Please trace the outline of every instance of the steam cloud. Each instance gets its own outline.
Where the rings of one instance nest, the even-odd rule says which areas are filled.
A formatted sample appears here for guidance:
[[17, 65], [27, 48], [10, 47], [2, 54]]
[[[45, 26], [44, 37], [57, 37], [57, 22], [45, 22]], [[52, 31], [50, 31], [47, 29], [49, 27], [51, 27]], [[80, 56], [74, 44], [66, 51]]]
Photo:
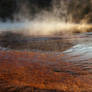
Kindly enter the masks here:
[[81, 31], [85, 31], [90, 28], [92, 28], [91, 23], [90, 25], [88, 24], [83, 23], [81, 24], [82, 23], [76, 24], [77, 23], [72, 23], [72, 14], [68, 14], [68, 2], [66, 2], [63, 0], [58, 2], [57, 0], [53, 0], [53, 2], [51, 10], [49, 11], [44, 10], [37, 14], [36, 15], [34, 19], [32, 14], [32, 17], [29, 13], [29, 10], [28, 3], [24, 4], [21, 4], [21, 7], [19, 13], [14, 15], [14, 19], [15, 19], [13, 23], [12, 23], [8, 21], [6, 23], [2, 23], [1, 21], [0, 26], [0, 30], [1, 32], [4, 31], [8, 30], [11, 31], [22, 33], [29, 35], [50, 35], [56, 32], [60, 32], [65, 33], [66, 31], [70, 33], [71, 33], [76, 30]]

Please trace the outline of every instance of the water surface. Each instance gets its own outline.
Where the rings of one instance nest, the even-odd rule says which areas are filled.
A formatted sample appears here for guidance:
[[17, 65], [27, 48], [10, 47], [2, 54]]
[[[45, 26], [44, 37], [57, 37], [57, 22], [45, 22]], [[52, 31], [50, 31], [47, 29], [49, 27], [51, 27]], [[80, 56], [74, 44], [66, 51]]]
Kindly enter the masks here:
[[65, 51], [64, 50], [65, 57], [64, 58], [67, 62], [71, 62], [76, 65], [79, 66], [85, 70], [92, 72], [92, 33], [91, 32], [89, 33], [85, 33], [80, 35], [79, 34], [77, 39], [76, 37], [76, 45], [75, 45], [69, 49]]

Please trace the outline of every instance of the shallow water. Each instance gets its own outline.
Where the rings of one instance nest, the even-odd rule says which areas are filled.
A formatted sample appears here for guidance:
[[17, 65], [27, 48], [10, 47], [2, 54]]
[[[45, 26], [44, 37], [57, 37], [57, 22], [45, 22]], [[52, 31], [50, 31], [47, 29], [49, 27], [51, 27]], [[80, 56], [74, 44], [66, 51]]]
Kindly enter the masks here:
[[84, 70], [91, 71], [88, 73], [92, 72], [92, 33], [87, 33], [79, 35], [77, 39], [76, 40], [76, 45], [75, 45], [69, 49], [63, 52], [65, 54], [64, 59], [67, 61], [65, 62], [70, 62], [78, 66], [79, 66]]

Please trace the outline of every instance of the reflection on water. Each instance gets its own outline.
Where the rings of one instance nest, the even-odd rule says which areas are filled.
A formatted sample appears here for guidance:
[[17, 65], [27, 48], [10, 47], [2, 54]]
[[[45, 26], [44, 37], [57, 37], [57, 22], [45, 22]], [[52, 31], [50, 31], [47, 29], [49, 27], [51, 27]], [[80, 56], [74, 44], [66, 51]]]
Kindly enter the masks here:
[[25, 26], [26, 23], [17, 22], [11, 23], [12, 22], [7, 22], [3, 23], [5, 22], [0, 22], [0, 31], [5, 31], [10, 30], [8, 31], [13, 30], [17, 30], [17, 27], [19, 31], [20, 30], [26, 27]]
[[75, 57], [79, 60], [78, 57], [82, 60], [91, 59], [92, 57], [92, 40], [91, 36], [92, 38], [91, 34], [92, 36], [91, 32], [89, 36], [89, 33], [82, 35], [79, 36], [81, 37], [78, 37], [76, 44], [76, 45], [69, 49], [63, 52], [66, 54], [70, 56]]
[[87, 58], [87, 60], [92, 58], [92, 45], [87, 44], [89, 45], [85, 44], [79, 44], [72, 47], [72, 48], [64, 52], [66, 53], [73, 57], [77, 58], [79, 61], [79, 59], [82, 60], [86, 60]]
[[86, 33], [88, 34], [81, 35], [77, 40], [77, 41], [76, 45], [69, 49], [65, 51], [64, 52], [65, 55], [64, 60], [65, 58], [67, 62], [71, 62], [76, 65], [79, 66], [84, 70], [86, 70], [92, 72], [92, 33]]

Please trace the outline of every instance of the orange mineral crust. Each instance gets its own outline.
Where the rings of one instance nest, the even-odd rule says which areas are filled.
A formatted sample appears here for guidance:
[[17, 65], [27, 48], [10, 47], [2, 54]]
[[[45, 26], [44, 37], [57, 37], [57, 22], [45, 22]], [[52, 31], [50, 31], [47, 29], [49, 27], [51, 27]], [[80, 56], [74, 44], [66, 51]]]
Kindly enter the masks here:
[[16, 51], [10, 50], [6, 51], [1, 50], [0, 53], [0, 92], [85, 92], [91, 92], [92, 90], [92, 85], [91, 87], [92, 82], [91, 73], [90, 73], [86, 70], [84, 70], [79, 66], [73, 64], [69, 62], [66, 62], [63, 57], [66, 55], [62, 54], [39, 52], [34, 52], [20, 51]]

